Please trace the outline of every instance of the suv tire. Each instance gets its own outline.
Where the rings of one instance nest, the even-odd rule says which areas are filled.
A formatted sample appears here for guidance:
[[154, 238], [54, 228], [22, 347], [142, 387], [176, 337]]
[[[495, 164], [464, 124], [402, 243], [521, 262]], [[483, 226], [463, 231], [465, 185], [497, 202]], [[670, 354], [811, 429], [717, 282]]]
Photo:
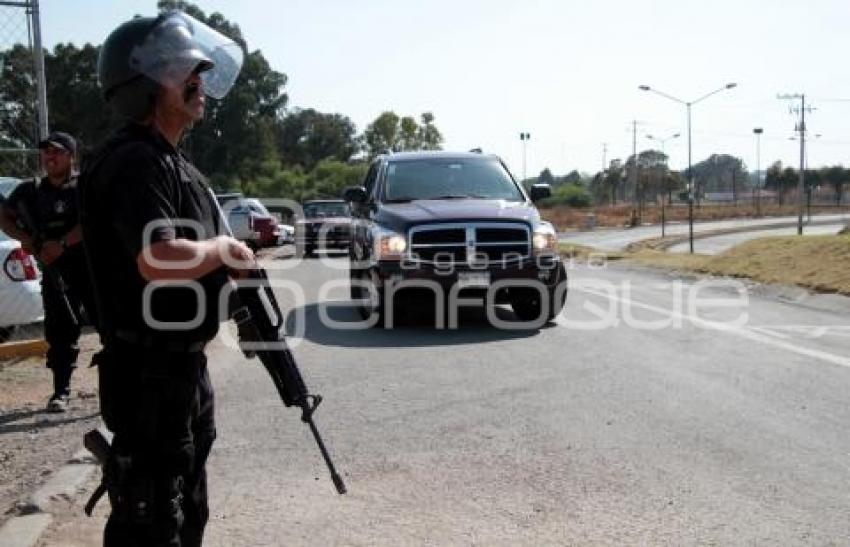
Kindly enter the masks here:
[[[517, 288], [511, 290], [509, 299], [515, 315], [522, 321], [534, 321], [540, 319], [543, 311], [543, 303], [541, 299], [541, 292], [532, 288]], [[546, 322], [552, 322], [561, 312], [565, 304], [567, 293], [567, 279], [562, 264], [557, 271], [557, 283], [546, 291], [548, 302], [548, 310], [545, 318]]]

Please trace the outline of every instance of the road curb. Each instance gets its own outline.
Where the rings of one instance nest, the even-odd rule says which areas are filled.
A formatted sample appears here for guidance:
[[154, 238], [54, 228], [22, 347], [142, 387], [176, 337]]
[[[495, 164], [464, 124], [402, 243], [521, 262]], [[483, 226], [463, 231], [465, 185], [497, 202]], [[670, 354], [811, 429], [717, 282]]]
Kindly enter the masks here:
[[[784, 223], [767, 224], [748, 227], [719, 229], [715, 230], [695, 231], [693, 235], [694, 240], [705, 239], [720, 236], [741, 233], [768, 231], [778, 229], [794, 227], [798, 226], [797, 222], [782, 222]], [[647, 238], [627, 245], [625, 249], [628, 252], [633, 252], [645, 248], [666, 251], [674, 246], [685, 242], [689, 240], [689, 234], [679, 234], [671, 236]], [[835, 221], [823, 220], [813, 220], [806, 223], [804, 227], [809, 226], [813, 226], [837, 224]]]
[[0, 547], [31, 547], [35, 545], [46, 530], [52, 521], [52, 515], [45, 513], [35, 513], [35, 514], [13, 517], [6, 522], [0, 530]]
[[0, 547], [34, 547], [53, 520], [50, 510], [53, 503], [72, 500], [83, 491], [84, 486], [98, 466], [86, 450], [80, 450], [64, 465], [60, 467], [54, 476], [17, 506], [22, 515], [10, 518], [0, 529]]
[[25, 340], [23, 341], [16, 341], [0, 344], [0, 359], [8, 359], [24, 357], [32, 357], [43, 356], [47, 353], [48, 346], [45, 340]]
[[68, 463], [59, 469], [51, 479], [27, 498], [19, 507], [26, 513], [37, 512], [48, 512], [53, 502], [73, 499], [89, 478], [97, 466], [91, 461], [87, 461], [77, 457], [82, 455], [78, 453], [74, 458], [78, 463]]

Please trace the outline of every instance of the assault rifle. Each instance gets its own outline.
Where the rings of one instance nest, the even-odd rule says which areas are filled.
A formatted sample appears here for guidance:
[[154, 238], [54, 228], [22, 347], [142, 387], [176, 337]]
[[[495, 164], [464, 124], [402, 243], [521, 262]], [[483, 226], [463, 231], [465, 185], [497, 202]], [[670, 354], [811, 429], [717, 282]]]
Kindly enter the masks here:
[[[54, 287], [75, 326], [79, 326], [80, 320], [82, 317], [82, 310], [75, 310], [70, 301], [67, 295], [67, 286], [61, 274], [56, 267], [44, 263], [38, 259], [45, 280]], [[20, 228], [26, 232], [31, 237], [34, 250], [36, 254], [36, 259], [40, 252], [45, 239], [37, 224], [31, 214], [27, 205], [21, 200], [15, 207], [17, 214], [17, 222]]]
[[251, 272], [248, 283], [243, 282], [236, 292], [237, 303], [231, 315], [237, 325], [240, 345], [247, 358], [258, 357], [270, 376], [285, 406], [289, 407], [294, 406], [300, 408], [302, 421], [308, 425], [318, 446], [338, 493], [346, 494], [346, 486], [337, 472], [313, 419], [313, 414], [322, 400], [321, 395], [309, 393], [294, 358], [281, 333], [284, 319], [270, 285], [265, 270], [258, 268]]
[[[347, 489], [332, 460], [312, 416], [322, 400], [321, 395], [309, 393], [293, 355], [287, 345], [282, 331], [284, 319], [265, 270], [257, 265], [250, 273], [248, 279], [239, 281], [231, 307], [231, 317], [237, 325], [240, 347], [247, 358], [258, 357], [272, 380], [285, 407], [298, 407], [301, 411], [301, 420], [309, 426], [331, 476], [334, 486], [339, 494], [345, 494]], [[232, 236], [227, 220], [214, 194], [210, 191], [210, 198], [217, 209], [222, 226], [227, 233]]]

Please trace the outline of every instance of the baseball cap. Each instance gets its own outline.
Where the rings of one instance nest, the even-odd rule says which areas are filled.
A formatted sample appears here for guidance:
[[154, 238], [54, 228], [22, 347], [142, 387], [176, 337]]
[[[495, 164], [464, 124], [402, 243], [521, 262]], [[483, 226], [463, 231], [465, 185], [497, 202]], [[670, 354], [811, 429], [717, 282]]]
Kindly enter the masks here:
[[40, 141], [38, 145], [38, 149], [43, 149], [49, 146], [53, 146], [61, 148], [74, 155], [76, 152], [77, 147], [75, 139], [68, 133], [57, 131], [53, 131], [45, 139]]

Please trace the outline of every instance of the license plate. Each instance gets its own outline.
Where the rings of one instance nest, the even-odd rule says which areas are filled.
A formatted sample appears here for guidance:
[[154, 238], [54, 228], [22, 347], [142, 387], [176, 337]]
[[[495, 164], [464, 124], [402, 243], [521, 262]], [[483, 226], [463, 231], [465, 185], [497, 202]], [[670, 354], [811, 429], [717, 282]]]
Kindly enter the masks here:
[[490, 284], [490, 272], [458, 272], [458, 284], [459, 288], [484, 287], [488, 287]]

